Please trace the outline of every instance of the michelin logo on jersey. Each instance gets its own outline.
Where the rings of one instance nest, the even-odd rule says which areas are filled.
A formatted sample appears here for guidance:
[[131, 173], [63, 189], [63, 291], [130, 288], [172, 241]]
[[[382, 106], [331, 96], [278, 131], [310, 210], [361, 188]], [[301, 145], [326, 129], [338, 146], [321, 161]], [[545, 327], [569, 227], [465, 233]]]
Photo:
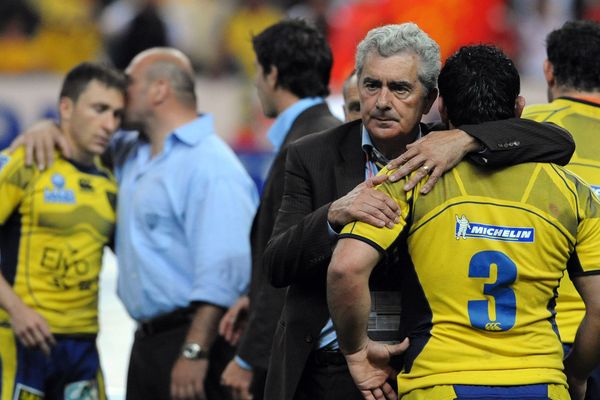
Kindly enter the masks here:
[[461, 239], [474, 238], [494, 240], [516, 242], [523, 242], [530, 243], [534, 242], [535, 229], [528, 227], [516, 227], [500, 226], [477, 223], [469, 221], [464, 214], [460, 217], [456, 214], [455, 235], [457, 240]]

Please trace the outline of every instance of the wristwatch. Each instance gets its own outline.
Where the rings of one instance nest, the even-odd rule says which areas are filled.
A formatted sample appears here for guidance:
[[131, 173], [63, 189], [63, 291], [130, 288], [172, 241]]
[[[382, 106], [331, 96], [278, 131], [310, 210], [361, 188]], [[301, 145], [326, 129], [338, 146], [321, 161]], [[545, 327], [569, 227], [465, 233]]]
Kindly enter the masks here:
[[206, 350], [202, 348], [201, 344], [195, 343], [187, 343], [182, 346], [181, 352], [181, 356], [186, 359], [191, 360], [197, 360], [204, 359], [208, 358], [208, 354]]

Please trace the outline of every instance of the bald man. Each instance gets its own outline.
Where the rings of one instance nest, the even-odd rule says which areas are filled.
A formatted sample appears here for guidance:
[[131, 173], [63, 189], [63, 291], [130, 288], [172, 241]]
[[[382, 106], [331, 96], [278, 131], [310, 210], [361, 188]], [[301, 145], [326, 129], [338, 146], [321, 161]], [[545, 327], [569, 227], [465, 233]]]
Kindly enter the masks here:
[[254, 184], [233, 152], [217, 135], [210, 115], [197, 116], [194, 73], [188, 58], [176, 49], [160, 48], [144, 51], [134, 58], [126, 70], [129, 80], [126, 122], [145, 134], [147, 141], [138, 140], [137, 135], [122, 136], [115, 144], [115, 169], [120, 185], [116, 242], [116, 252], [119, 264], [118, 293], [129, 314], [139, 322], [131, 354], [127, 384], [127, 399], [228, 399], [228, 394], [221, 388], [218, 378], [232, 354], [224, 343], [216, 342], [218, 323], [225, 310], [247, 291], [250, 273], [250, 253], [249, 232], [257, 202], [257, 194]]
[[[118, 132], [111, 143], [108, 154], [114, 168], [120, 191], [117, 206], [116, 253], [119, 266], [118, 294], [130, 316], [138, 322], [130, 358], [127, 385], [127, 400], [204, 399], [230, 399], [229, 393], [220, 386], [219, 376], [234, 352], [217, 337], [218, 322], [226, 309], [248, 290], [251, 263], [249, 233], [258, 200], [255, 185], [233, 152], [216, 134], [211, 115], [197, 115], [194, 73], [188, 58], [176, 49], [154, 48], [138, 54], [126, 69], [129, 80], [124, 126], [137, 132]], [[46, 125], [24, 136], [44, 137], [47, 143], [57, 144], [67, 155], [70, 151], [52, 126]]]
[[345, 122], [353, 121], [361, 118], [360, 106], [360, 102], [358, 90], [358, 83], [356, 71], [357, 70], [353, 70], [351, 74], [347, 77], [343, 84], [342, 93], [344, 102], [343, 107]]

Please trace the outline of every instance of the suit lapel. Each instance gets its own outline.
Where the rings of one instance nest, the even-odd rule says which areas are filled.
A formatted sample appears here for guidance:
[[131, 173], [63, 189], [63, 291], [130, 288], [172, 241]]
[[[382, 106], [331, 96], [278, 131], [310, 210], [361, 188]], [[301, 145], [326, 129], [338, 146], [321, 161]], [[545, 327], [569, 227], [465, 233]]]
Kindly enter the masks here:
[[365, 161], [364, 154], [361, 147], [361, 123], [354, 123], [348, 126], [348, 131], [342, 140], [338, 148], [339, 154], [339, 161], [335, 166], [336, 192], [338, 198], [346, 194], [359, 184], [365, 180]]

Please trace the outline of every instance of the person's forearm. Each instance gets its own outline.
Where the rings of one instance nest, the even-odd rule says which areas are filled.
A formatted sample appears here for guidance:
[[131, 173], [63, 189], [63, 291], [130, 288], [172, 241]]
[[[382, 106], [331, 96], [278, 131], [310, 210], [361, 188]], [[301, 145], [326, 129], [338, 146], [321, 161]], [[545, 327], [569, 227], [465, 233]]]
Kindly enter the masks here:
[[219, 322], [225, 311], [223, 308], [202, 302], [197, 308], [194, 314], [191, 325], [186, 338], [186, 343], [197, 343], [201, 345], [203, 349], [208, 350], [212, 345], [217, 335]]
[[15, 312], [18, 307], [23, 304], [20, 298], [16, 294], [6, 280], [1, 274], [0, 277], [0, 307], [4, 309], [11, 315]]
[[565, 360], [565, 372], [569, 375], [581, 380], [585, 380], [591, 372], [600, 362], [600, 317], [591, 314], [587, 311], [585, 316], [581, 323], [576, 335], [574, 343], [571, 351]]
[[327, 299], [330, 312], [338, 337], [340, 347], [345, 354], [351, 354], [363, 348], [367, 342], [368, 317], [371, 309], [371, 302], [368, 283], [370, 274], [378, 259], [375, 250], [375, 256], [371, 255], [370, 259], [362, 258], [363, 254], [356, 251], [357, 246], [367, 246], [363, 243], [353, 240], [344, 239], [339, 242], [329, 266], [327, 280]]

